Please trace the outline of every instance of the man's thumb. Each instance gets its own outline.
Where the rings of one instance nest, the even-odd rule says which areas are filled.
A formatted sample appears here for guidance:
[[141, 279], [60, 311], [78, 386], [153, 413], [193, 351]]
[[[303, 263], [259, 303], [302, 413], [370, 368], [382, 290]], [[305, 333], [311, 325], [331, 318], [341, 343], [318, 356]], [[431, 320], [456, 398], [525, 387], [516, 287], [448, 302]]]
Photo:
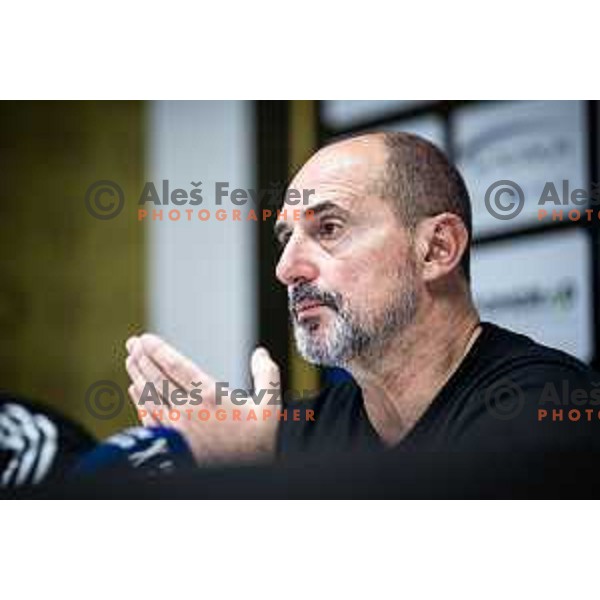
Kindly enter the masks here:
[[251, 369], [255, 390], [280, 388], [280, 372], [277, 365], [271, 358], [267, 350], [263, 347], [259, 347], [254, 350], [251, 360]]

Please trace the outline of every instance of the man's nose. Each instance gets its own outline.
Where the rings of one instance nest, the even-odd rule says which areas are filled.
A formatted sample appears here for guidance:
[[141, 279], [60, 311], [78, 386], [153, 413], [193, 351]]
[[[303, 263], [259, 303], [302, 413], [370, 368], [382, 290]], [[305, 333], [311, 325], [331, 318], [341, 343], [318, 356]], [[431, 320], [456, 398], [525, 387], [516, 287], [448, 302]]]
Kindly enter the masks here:
[[303, 281], [312, 281], [318, 277], [318, 269], [307, 247], [307, 243], [299, 238], [292, 236], [286, 245], [283, 251], [276, 267], [276, 276], [281, 283], [287, 286]]

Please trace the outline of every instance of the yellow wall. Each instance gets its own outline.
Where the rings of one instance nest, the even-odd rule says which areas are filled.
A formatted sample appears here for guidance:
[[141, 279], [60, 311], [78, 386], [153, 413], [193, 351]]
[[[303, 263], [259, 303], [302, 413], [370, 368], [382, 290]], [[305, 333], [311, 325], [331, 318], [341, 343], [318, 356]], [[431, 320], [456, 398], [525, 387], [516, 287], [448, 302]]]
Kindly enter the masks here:
[[[100, 438], [135, 420], [126, 397], [124, 408], [112, 419], [95, 419], [83, 404], [87, 389], [96, 381], [106, 379], [116, 382], [126, 395], [127, 379], [123, 365], [125, 355], [123, 343], [130, 332], [139, 330], [144, 321], [144, 241], [143, 228], [135, 221], [136, 199], [143, 185], [143, 102], [0, 102], [0, 350], [0, 386], [51, 404], [78, 421]], [[85, 209], [84, 196], [89, 185], [100, 178], [114, 180], [123, 188], [126, 200], [124, 210], [116, 218], [104, 221], [93, 218]], [[117, 400], [105, 397], [109, 403]]]

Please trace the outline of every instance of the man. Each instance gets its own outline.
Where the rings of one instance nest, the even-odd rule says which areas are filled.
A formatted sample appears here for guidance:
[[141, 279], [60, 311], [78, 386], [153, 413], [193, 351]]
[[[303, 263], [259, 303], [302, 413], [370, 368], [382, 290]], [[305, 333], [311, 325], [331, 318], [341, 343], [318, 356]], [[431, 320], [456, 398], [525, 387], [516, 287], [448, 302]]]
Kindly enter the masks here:
[[[197, 409], [190, 400], [169, 423], [186, 438], [198, 463], [304, 453], [393, 448], [400, 450], [499, 450], [590, 449], [596, 445], [595, 428], [600, 425], [591, 417], [568, 421], [564, 389], [586, 388], [590, 402], [583, 408], [593, 410], [591, 373], [584, 364], [559, 351], [546, 348], [525, 337], [481, 321], [471, 297], [469, 265], [471, 214], [469, 195], [459, 173], [436, 147], [417, 136], [401, 133], [366, 134], [329, 145], [313, 155], [290, 184], [294, 190], [315, 190], [304, 209], [313, 215], [297, 222], [281, 217], [276, 224], [276, 235], [282, 248], [276, 275], [287, 288], [297, 347], [308, 362], [346, 368], [357, 382], [325, 389], [315, 399], [287, 407], [304, 410], [306, 418], [281, 420], [271, 406], [247, 404], [240, 408], [227, 396], [217, 407], [242, 411], [242, 418], [217, 421], [182, 417], [186, 407]], [[160, 391], [165, 378], [188, 394], [201, 383], [204, 409], [217, 409], [214, 380], [158, 337], [148, 334], [128, 340], [127, 368], [132, 380], [129, 395], [139, 407], [147, 381]], [[280, 384], [278, 368], [265, 349], [258, 348], [250, 361], [256, 390], [272, 389]], [[560, 420], [544, 417], [561, 408], [565, 408]], [[144, 423], [152, 424], [152, 414], [145, 414]], [[243, 418], [258, 409], [256, 419]]]

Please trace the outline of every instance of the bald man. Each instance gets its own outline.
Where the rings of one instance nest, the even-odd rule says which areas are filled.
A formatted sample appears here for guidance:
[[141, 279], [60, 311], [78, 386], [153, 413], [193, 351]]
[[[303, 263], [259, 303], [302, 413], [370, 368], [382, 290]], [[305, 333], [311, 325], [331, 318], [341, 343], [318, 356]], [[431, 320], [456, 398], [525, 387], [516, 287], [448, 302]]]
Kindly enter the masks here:
[[[287, 403], [286, 409], [301, 411], [300, 420], [284, 419], [266, 403], [238, 405], [228, 395], [218, 401], [215, 380], [157, 336], [149, 334], [129, 339], [127, 367], [131, 379], [130, 398], [139, 407], [145, 384], [166, 379], [188, 394], [201, 381], [204, 410], [240, 411], [239, 418], [172, 418], [169, 423], [184, 435], [199, 463], [368, 449], [466, 450], [540, 450], [564, 447], [592, 448], [600, 420], [582, 412], [583, 418], [571, 420], [567, 411], [574, 408], [565, 389], [584, 388], [589, 403], [578, 408], [593, 411], [592, 374], [588, 367], [572, 357], [490, 323], [482, 323], [471, 296], [468, 250], [472, 234], [470, 198], [461, 176], [437, 147], [416, 136], [403, 133], [381, 133], [358, 136], [324, 147], [305, 164], [290, 184], [294, 190], [314, 190], [303, 210], [311, 210], [311, 219], [279, 219], [274, 228], [281, 250], [276, 275], [287, 288], [296, 344], [303, 357], [312, 364], [345, 367], [355, 381], [325, 388], [315, 399]], [[256, 390], [272, 389], [280, 384], [277, 365], [264, 348], [258, 348], [250, 361]], [[143, 422], [153, 424], [152, 414], [146, 414]], [[561, 420], [556, 418], [556, 409], [564, 409]]]

